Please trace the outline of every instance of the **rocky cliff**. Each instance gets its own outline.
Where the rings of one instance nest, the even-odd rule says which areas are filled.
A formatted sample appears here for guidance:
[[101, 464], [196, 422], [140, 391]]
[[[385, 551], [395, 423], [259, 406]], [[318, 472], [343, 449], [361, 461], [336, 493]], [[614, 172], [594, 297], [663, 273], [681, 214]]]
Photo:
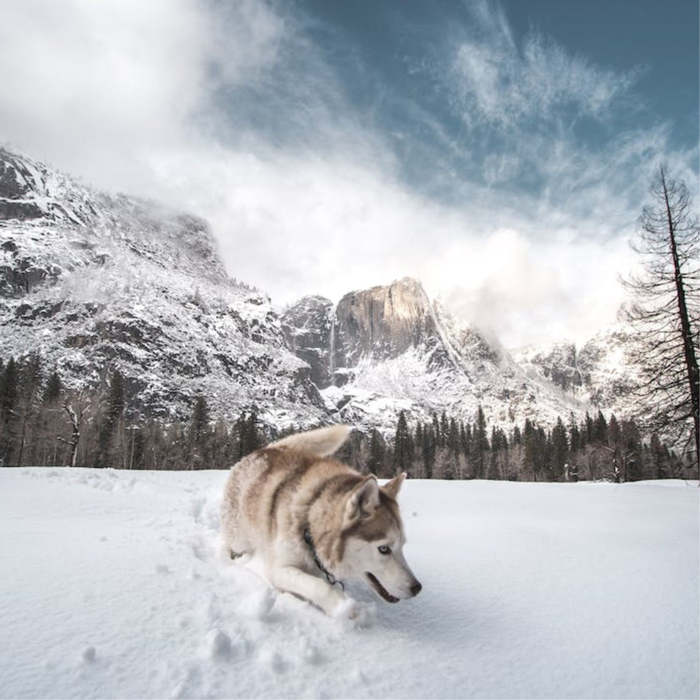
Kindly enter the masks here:
[[367, 428], [376, 427], [391, 431], [402, 409], [415, 418], [429, 419], [433, 413], [447, 412], [471, 421], [480, 403], [491, 420], [505, 426], [520, 423], [527, 417], [549, 422], [572, 411], [582, 414], [587, 404], [546, 377], [525, 372], [508, 353], [473, 327], [458, 323], [438, 303], [431, 301], [418, 280], [404, 278], [390, 284], [346, 293], [333, 310], [330, 300], [307, 296], [282, 314], [283, 327], [296, 353], [310, 363], [319, 388], [334, 419], [347, 421]]
[[604, 333], [578, 349], [566, 343], [518, 352], [515, 357], [477, 328], [457, 321], [429, 296], [418, 281], [407, 277], [383, 286], [349, 292], [336, 305], [321, 296], [307, 296], [278, 315], [264, 294], [229, 278], [218, 255], [214, 240], [205, 221], [137, 198], [98, 192], [33, 159], [0, 149], [0, 358], [39, 352], [49, 367], [56, 367], [68, 386], [101, 385], [112, 368], [120, 368], [141, 413], [185, 417], [197, 392], [205, 393], [215, 416], [230, 417], [254, 407], [264, 422], [276, 429], [342, 420], [367, 429], [377, 427], [391, 433], [401, 410], [424, 420], [444, 411], [471, 421], [479, 404], [491, 421], [507, 428], [528, 418], [551, 424], [557, 417], [601, 408], [622, 413], [629, 409], [630, 388], [637, 381], [624, 351], [630, 339], [623, 328]]
[[0, 356], [40, 353], [48, 367], [56, 367], [68, 386], [100, 385], [114, 367], [121, 370], [140, 411], [157, 415], [185, 417], [197, 392], [205, 393], [216, 415], [232, 417], [244, 409], [256, 408], [265, 422], [279, 426], [320, 421], [327, 414], [308, 365], [289, 350], [278, 318], [264, 294], [231, 280], [225, 272], [206, 222], [144, 200], [96, 192], [45, 165], [23, 156], [0, 150]]

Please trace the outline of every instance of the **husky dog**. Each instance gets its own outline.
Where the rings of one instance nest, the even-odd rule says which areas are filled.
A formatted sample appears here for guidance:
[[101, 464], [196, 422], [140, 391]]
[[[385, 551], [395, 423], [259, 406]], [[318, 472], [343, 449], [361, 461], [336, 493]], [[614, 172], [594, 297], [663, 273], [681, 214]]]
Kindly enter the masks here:
[[225, 551], [232, 559], [247, 553], [260, 558], [266, 578], [274, 587], [306, 599], [330, 615], [353, 615], [353, 603], [343, 594], [341, 580], [352, 579], [365, 581], [386, 601], [392, 603], [417, 595], [422, 587], [409, 568], [402, 553], [405, 538], [396, 498], [405, 477], [404, 473], [380, 487], [374, 475], [365, 476], [330, 456], [345, 442], [351, 430], [348, 426], [336, 425], [290, 436], [248, 455], [232, 467], [225, 489], [222, 507], [222, 534]]

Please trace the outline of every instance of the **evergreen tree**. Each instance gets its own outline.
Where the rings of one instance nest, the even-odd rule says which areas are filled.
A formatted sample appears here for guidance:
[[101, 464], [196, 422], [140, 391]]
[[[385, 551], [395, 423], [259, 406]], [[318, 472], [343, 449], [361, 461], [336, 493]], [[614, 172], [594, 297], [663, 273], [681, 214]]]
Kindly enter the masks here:
[[14, 440], [18, 419], [17, 408], [19, 392], [19, 372], [14, 358], [11, 356], [4, 368], [0, 385], [0, 464], [5, 465], [9, 464], [14, 445]]
[[209, 457], [210, 429], [210, 415], [208, 406], [204, 397], [200, 394], [196, 399], [191, 418], [189, 430], [189, 441], [190, 463], [193, 468], [202, 468]]
[[98, 454], [97, 461], [99, 466], [122, 466], [124, 461], [123, 445], [119, 445], [117, 440], [122, 424], [126, 404], [125, 391], [125, 384], [123, 376], [119, 370], [114, 370], [110, 378], [110, 382], [102, 424], [99, 434]]
[[585, 444], [591, 444], [594, 440], [594, 423], [591, 417], [588, 412], [586, 412], [585, 419], [585, 426], [583, 431], [585, 436]]
[[368, 464], [369, 471], [377, 476], [384, 476], [385, 452], [386, 453], [384, 439], [376, 428], [372, 430], [370, 441]]
[[569, 442], [572, 455], [576, 453], [582, 446], [581, 439], [581, 435], [573, 413], [571, 411], [569, 421]]
[[526, 418], [523, 431], [524, 460], [524, 469], [531, 474], [534, 481], [537, 481], [537, 454], [538, 450], [537, 435], [535, 427], [530, 419]]
[[620, 444], [621, 440], [621, 433], [619, 424], [615, 415], [611, 414], [610, 420], [609, 422], [607, 431], [608, 435], [608, 442], [612, 448]]
[[651, 457], [652, 477], [658, 479], [664, 479], [669, 477], [667, 453], [664, 450], [656, 432], [651, 435], [650, 445]]
[[593, 442], [602, 445], [608, 443], [608, 426], [602, 411], [599, 410], [593, 428]]
[[29, 435], [30, 428], [35, 419], [38, 406], [40, 402], [42, 377], [40, 356], [34, 352], [22, 365], [19, 384], [18, 419], [18, 441], [16, 461], [18, 466], [24, 465], [25, 449]]
[[429, 479], [433, 478], [436, 453], [436, 440], [433, 426], [429, 425], [426, 425], [423, 431], [423, 440], [422, 451], [423, 465], [425, 478]]
[[424, 440], [423, 435], [423, 424], [419, 421], [416, 425], [413, 441], [414, 448], [413, 461], [414, 468], [412, 467], [411, 476], [423, 476], [422, 472], [423, 462], [423, 444]]
[[486, 469], [485, 454], [489, 447], [486, 431], [486, 424], [482, 406], [478, 406], [472, 433], [472, 448], [470, 456], [470, 462], [472, 470], [472, 476], [479, 479], [484, 478]]
[[555, 426], [552, 431], [551, 441], [552, 445], [551, 476], [552, 480], [558, 480], [564, 475], [564, 466], [568, 460], [569, 447], [567, 439], [567, 431], [560, 417], [558, 417]]
[[443, 411], [440, 421], [440, 425], [439, 446], [443, 448], [447, 446], [447, 444], [449, 433], [449, 426], [447, 416], [445, 411]]
[[404, 410], [399, 414], [394, 443], [394, 469], [397, 474], [406, 470], [411, 461], [411, 439]]
[[449, 479], [453, 479], [459, 477], [459, 455], [460, 449], [459, 434], [456, 421], [453, 416], [449, 421], [448, 426], [448, 431], [446, 444], [447, 454], [446, 466], [444, 478]]
[[522, 439], [522, 434], [520, 428], [516, 425], [513, 430], [512, 443], [515, 447], [521, 445]]
[[256, 411], [252, 410], [249, 414], [247, 419], [245, 422], [245, 433], [246, 455], [257, 450], [262, 446], [262, 441], [258, 429], [258, 423]]
[[60, 399], [63, 387], [60, 377], [55, 370], [49, 375], [46, 385], [43, 396], [44, 403], [49, 404], [56, 404]]

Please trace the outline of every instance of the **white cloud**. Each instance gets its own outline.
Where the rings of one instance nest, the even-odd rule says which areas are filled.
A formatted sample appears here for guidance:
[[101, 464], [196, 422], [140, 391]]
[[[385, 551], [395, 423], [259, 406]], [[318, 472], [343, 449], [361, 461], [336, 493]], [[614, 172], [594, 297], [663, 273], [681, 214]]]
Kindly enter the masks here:
[[573, 108], [579, 116], [603, 118], [616, 98], [627, 93], [637, 77], [636, 72], [622, 74], [597, 67], [582, 57], [570, 54], [552, 40], [531, 32], [519, 47], [501, 10], [491, 3], [482, 0], [469, 5], [474, 23], [465, 29], [465, 36], [458, 44], [448, 77], [452, 81], [453, 95], [465, 121], [471, 126], [484, 122], [506, 129], [525, 119], [535, 118], [548, 123], [558, 117], [563, 108]]
[[[398, 159], [382, 134], [369, 127], [345, 97], [345, 91], [294, 18], [262, 0], [215, 4], [196, 0], [74, 0], [60, 4], [29, 1], [6, 5], [0, 30], [0, 64], [4, 75], [0, 106], [0, 135], [28, 152], [104, 186], [154, 196], [204, 216], [211, 222], [230, 273], [271, 293], [279, 304], [311, 292], [336, 298], [346, 291], [410, 275], [421, 278], [431, 294], [441, 294], [454, 311], [496, 331], [511, 346], [553, 334], [582, 338], [612, 320], [621, 297], [616, 274], [630, 263], [624, 238], [632, 231], [646, 179], [640, 169], [668, 146], [665, 128], [611, 138], [603, 153], [583, 148], [559, 120], [562, 104], [600, 120], [633, 80], [595, 67], [541, 37], [531, 36], [519, 50], [503, 13], [487, 3], [476, 4], [477, 31], [447, 56], [456, 106], [468, 124], [509, 126], [508, 149], [489, 153], [480, 176], [461, 181], [462, 202], [449, 206], [420, 195], [402, 182]], [[312, 123], [314, 140], [282, 138], [241, 117], [246, 100], [263, 100], [261, 113], [294, 127]], [[534, 173], [541, 181], [533, 194], [510, 185]], [[550, 128], [530, 131], [525, 122], [544, 118]], [[434, 134], [443, 128], [433, 115], [425, 116]]]
[[12, 143], [107, 187], [148, 188], [152, 183], [144, 161], [156, 153], [177, 151], [185, 144], [201, 139], [212, 119], [220, 119], [213, 97], [220, 84], [237, 84], [274, 62], [284, 23], [262, 3], [248, 0], [229, 5], [225, 12], [213, 13], [207, 4], [193, 0], [71, 0], [55, 4], [28, 0], [4, 5], [0, 33], [0, 64], [3, 76], [3, 93], [0, 99], [0, 134]]

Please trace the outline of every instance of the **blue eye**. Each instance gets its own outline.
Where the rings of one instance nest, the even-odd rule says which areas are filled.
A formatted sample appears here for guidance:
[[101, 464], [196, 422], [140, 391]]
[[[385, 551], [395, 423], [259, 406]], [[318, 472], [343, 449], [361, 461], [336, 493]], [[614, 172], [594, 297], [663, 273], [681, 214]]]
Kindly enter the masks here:
[[389, 546], [385, 545], [380, 545], [382, 546], [378, 546], [378, 549], [381, 554], [386, 555], [390, 554], [391, 550]]

